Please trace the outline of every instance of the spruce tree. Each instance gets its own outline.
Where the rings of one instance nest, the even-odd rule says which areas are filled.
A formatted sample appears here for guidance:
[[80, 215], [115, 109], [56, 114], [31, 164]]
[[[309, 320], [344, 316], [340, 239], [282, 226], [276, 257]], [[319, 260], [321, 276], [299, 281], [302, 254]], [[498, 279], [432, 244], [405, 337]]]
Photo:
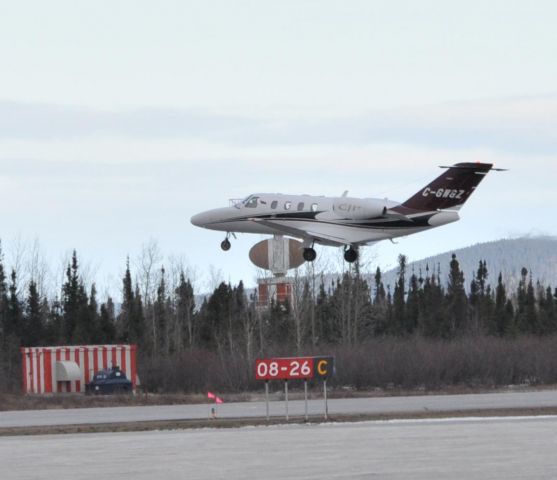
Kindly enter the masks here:
[[372, 313], [374, 320], [374, 331], [375, 335], [383, 335], [388, 333], [387, 306], [387, 300], [386, 293], [382, 279], [381, 269], [377, 267], [375, 275], [375, 282]]
[[530, 276], [527, 288], [526, 295], [525, 315], [526, 321], [526, 332], [536, 334], [540, 333], [540, 326], [538, 322], [538, 316], [537, 305], [534, 288], [532, 280], [532, 275], [530, 272]]
[[161, 268], [159, 283], [157, 287], [156, 299], [154, 305], [154, 314], [157, 336], [154, 340], [154, 345], [153, 353], [156, 354], [160, 352], [168, 356], [169, 350], [169, 328], [170, 312], [168, 306], [168, 301], [166, 289], [166, 273], [164, 267]]
[[122, 297], [122, 303], [121, 312], [119, 316], [119, 337], [125, 342], [131, 342], [131, 332], [132, 328], [131, 326], [134, 304], [134, 293], [129, 264], [129, 256], [126, 262], [126, 269], [123, 280]]
[[420, 310], [420, 297], [421, 293], [420, 291], [418, 278], [413, 271], [409, 283], [409, 289], [406, 303], [405, 322], [405, 332], [411, 334], [417, 329]]
[[45, 311], [47, 311], [47, 319], [45, 327], [45, 342], [50, 345], [59, 345], [68, 344], [67, 340], [64, 335], [64, 330], [63, 309], [61, 301], [56, 297], [47, 305], [43, 304], [43, 308], [48, 307]]
[[101, 305], [99, 315], [97, 341], [104, 344], [111, 344], [116, 340], [115, 309], [113, 301], [111, 297], [108, 297], [107, 301]]
[[493, 318], [493, 313], [494, 305], [492, 287], [487, 283], [489, 275], [487, 267], [487, 261], [479, 261], [479, 265], [476, 276], [478, 284], [478, 301], [476, 307], [477, 316], [476, 319], [477, 323], [474, 329], [476, 333], [489, 331], [493, 329], [491, 322]]
[[26, 305], [26, 331], [23, 340], [24, 345], [29, 346], [38, 346], [43, 339], [45, 324], [45, 317], [43, 309], [43, 302], [41, 301], [35, 281], [31, 280], [29, 284]]
[[399, 265], [398, 270], [398, 278], [395, 287], [393, 297], [393, 316], [394, 323], [392, 326], [392, 332], [396, 335], [401, 335], [406, 331], [405, 327], [406, 321], [405, 287], [406, 286], [405, 277], [407, 260], [406, 256], [401, 254], [398, 258]]
[[499, 273], [497, 286], [495, 293], [495, 303], [491, 321], [488, 333], [499, 336], [509, 335], [513, 335], [515, 331], [514, 324], [514, 314], [511, 301], [507, 297], [506, 288], [502, 279], [502, 273]]
[[145, 320], [143, 314], [142, 301], [137, 284], [134, 292], [128, 257], [126, 264], [126, 270], [122, 282], [122, 306], [120, 314], [118, 317], [118, 335], [121, 340], [128, 343], [137, 344], [144, 344]]
[[538, 280], [537, 285], [537, 301], [539, 313], [538, 316], [539, 334], [546, 335], [555, 333], [555, 303], [552, 290], [548, 287], [544, 289]]
[[353, 283], [354, 289], [352, 309], [353, 326], [351, 329], [351, 343], [355, 345], [373, 335], [374, 329], [373, 306], [371, 300], [371, 295], [370, 286], [366, 279], [359, 274], [359, 269]]
[[544, 314], [543, 333], [548, 334], [555, 334], [557, 331], [557, 303], [555, 297], [552, 292], [551, 287], [546, 287], [546, 294], [544, 304]]
[[[72, 343], [83, 345], [92, 343], [92, 339], [94, 335], [94, 331], [97, 313], [92, 314], [86, 289], [81, 279], [80, 279], [77, 292], [77, 302], [75, 316], [75, 327], [72, 339]], [[96, 293], [93, 285], [93, 293]], [[94, 302], [96, 309], [96, 298]]]
[[350, 332], [349, 332], [351, 321], [351, 310], [350, 306], [352, 301], [352, 296], [353, 292], [352, 285], [352, 278], [350, 274], [346, 272], [341, 278], [337, 279], [334, 284], [330, 300], [330, 305], [331, 317], [334, 329], [337, 333], [336, 337], [338, 342], [345, 344], [349, 344], [350, 340]]
[[63, 312], [62, 325], [62, 342], [68, 344], [74, 343], [76, 330], [79, 320], [78, 320], [82, 307], [81, 303], [82, 301], [80, 289], [80, 285], [78, 271], [78, 263], [76, 251], [74, 250], [72, 256], [71, 263], [67, 265], [66, 274], [66, 280], [63, 286], [62, 291], [63, 295], [62, 300], [62, 308]]
[[177, 343], [179, 351], [185, 347], [193, 348], [196, 343], [197, 330], [195, 323], [195, 298], [192, 284], [186, 277], [183, 271], [181, 270], [179, 284], [175, 291], [176, 299], [176, 311], [178, 331], [178, 341]]
[[467, 323], [467, 299], [464, 284], [464, 276], [454, 253], [450, 265], [449, 277], [447, 286], [446, 303], [447, 327], [445, 333], [446, 336], [451, 337], [455, 336], [457, 333], [466, 331], [468, 326]]
[[317, 342], [318, 344], [323, 343], [334, 343], [335, 339], [335, 333], [333, 328], [331, 312], [330, 313], [329, 297], [327, 294], [324, 283], [322, 278], [319, 286], [315, 304], [315, 314]]
[[6, 339], [7, 330], [9, 329], [8, 322], [9, 317], [8, 310], [8, 289], [6, 281], [6, 277], [3, 262], [3, 258], [2, 245], [0, 240], [0, 340]]
[[17, 275], [13, 268], [10, 277], [8, 307], [8, 318], [6, 332], [7, 336], [12, 336], [12, 342], [16, 341], [18, 345], [20, 345], [22, 336], [24, 334], [25, 328], [23, 324], [23, 315], [21, 303], [18, 297]]
[[527, 281], [528, 271], [524, 266], [521, 270], [521, 275], [516, 294], [516, 301], [517, 305], [514, 322], [516, 326], [517, 332], [522, 333], [527, 333], [529, 329], [527, 317]]
[[146, 345], [147, 342], [145, 336], [146, 326], [146, 320], [144, 315], [143, 302], [140, 290], [138, 285], [136, 283], [134, 298], [134, 304], [132, 321], [130, 323], [130, 331], [131, 335], [130, 337], [132, 342], [142, 345]]
[[448, 336], [448, 332], [445, 312], [443, 303], [444, 297], [444, 292], [439, 277], [436, 277], [435, 274], [429, 274], [429, 267], [426, 265], [426, 277], [424, 283], [422, 295], [422, 305], [420, 311], [420, 315], [418, 320], [422, 334], [427, 337], [441, 337]]

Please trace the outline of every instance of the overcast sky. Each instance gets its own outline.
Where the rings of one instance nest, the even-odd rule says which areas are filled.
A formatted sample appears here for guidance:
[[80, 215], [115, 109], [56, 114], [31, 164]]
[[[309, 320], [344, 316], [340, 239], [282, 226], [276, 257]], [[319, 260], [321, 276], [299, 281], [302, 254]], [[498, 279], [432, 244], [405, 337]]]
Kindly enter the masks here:
[[[197, 273], [199, 285], [209, 282], [210, 271], [220, 271], [223, 279], [253, 284], [256, 272], [246, 255], [259, 236], [241, 235], [228, 253], [220, 252], [221, 233], [193, 228], [188, 219], [198, 211], [228, 205], [228, 199], [263, 191], [337, 195], [348, 189], [353, 196], [379, 196], [403, 201], [440, 173], [437, 166], [464, 161], [492, 162], [511, 171], [489, 175], [462, 211], [461, 222], [372, 248], [367, 255], [384, 268], [395, 264], [398, 253], [406, 253], [412, 260], [486, 240], [525, 234], [557, 234], [554, 206], [557, 202], [557, 4], [552, 1], [328, 1], [324, 0], [268, 1], [84, 1], [4, 1], [0, 10], [0, 230], [7, 263], [14, 262], [16, 245], [37, 239], [53, 270], [74, 247], [99, 284], [117, 291], [127, 254], [134, 258], [149, 239], [156, 239], [164, 255], [182, 257]], [[327, 255], [340, 258], [341, 252], [332, 248]]]

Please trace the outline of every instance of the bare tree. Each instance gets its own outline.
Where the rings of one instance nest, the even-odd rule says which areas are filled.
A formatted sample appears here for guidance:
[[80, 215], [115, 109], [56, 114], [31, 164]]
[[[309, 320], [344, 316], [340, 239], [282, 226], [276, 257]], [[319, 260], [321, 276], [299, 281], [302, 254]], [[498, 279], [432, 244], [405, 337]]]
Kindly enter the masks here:
[[156, 353], [159, 340], [157, 328], [156, 318], [153, 307], [156, 296], [157, 282], [157, 275], [160, 270], [160, 265], [162, 261], [162, 255], [157, 241], [151, 238], [147, 243], [143, 244], [141, 251], [135, 262], [138, 273], [138, 277], [137, 281], [140, 287], [142, 294], [145, 307], [144, 313], [147, 324], [150, 325], [152, 348], [153, 353]]
[[26, 269], [29, 280], [33, 280], [37, 288], [40, 297], [43, 298], [49, 296], [52, 292], [48, 291], [52, 286], [49, 281], [50, 271], [46, 257], [42, 249], [38, 238], [36, 238], [31, 245], [27, 259], [27, 264]]

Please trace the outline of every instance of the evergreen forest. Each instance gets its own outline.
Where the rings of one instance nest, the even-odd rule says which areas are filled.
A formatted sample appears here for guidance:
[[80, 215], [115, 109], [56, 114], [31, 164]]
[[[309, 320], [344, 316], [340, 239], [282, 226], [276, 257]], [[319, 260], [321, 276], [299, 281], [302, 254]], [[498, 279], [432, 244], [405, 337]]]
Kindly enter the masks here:
[[[257, 292], [246, 291], [242, 282], [234, 285], [222, 281], [208, 294], [194, 291], [194, 283], [183, 269], [169, 273], [163, 268], [152, 271], [139, 282], [140, 272], [134, 272], [128, 259], [121, 282], [121, 297], [99, 299], [95, 284], [86, 284], [81, 272], [78, 255], [74, 250], [57, 295], [47, 296], [33, 277], [20, 286], [17, 269], [7, 271], [0, 252], [0, 392], [18, 392], [20, 387], [20, 346], [128, 343], [138, 344], [140, 377], [144, 389], [155, 392], [200, 392], [209, 387], [238, 392], [259, 388], [253, 379], [253, 363], [260, 356], [335, 354], [337, 365], [336, 385], [348, 388], [441, 388], [453, 385], [496, 385], [550, 383], [557, 380], [557, 288], [541, 284], [524, 265], [517, 288], [508, 289], [500, 273], [488, 271], [486, 261], [479, 259], [473, 278], [465, 278], [454, 253], [448, 266], [448, 276], [442, 278], [440, 265], [428, 265], [418, 274], [408, 270], [406, 257], [400, 254], [395, 285], [385, 285], [379, 267], [372, 276], [361, 274], [358, 262], [343, 274], [334, 276], [317, 273], [295, 276], [291, 301], [263, 306], [257, 304]], [[491, 275], [498, 279], [492, 288]]]

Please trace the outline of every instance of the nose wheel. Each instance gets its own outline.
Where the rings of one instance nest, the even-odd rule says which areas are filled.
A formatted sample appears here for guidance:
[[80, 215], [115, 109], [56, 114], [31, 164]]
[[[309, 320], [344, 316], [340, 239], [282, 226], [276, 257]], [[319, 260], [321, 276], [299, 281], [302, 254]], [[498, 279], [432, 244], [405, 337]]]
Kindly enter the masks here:
[[313, 248], [309, 247], [310, 248], [304, 248], [303, 255], [304, 260], [308, 261], [309, 262], [313, 262], [316, 258], [316, 252]]
[[228, 237], [222, 241], [220, 246], [223, 251], [227, 251], [230, 250], [231, 246], [231, 244], [228, 238]]
[[344, 258], [346, 262], [350, 263], [354, 263], [358, 258], [358, 251], [351, 246], [345, 250], [344, 254]]

